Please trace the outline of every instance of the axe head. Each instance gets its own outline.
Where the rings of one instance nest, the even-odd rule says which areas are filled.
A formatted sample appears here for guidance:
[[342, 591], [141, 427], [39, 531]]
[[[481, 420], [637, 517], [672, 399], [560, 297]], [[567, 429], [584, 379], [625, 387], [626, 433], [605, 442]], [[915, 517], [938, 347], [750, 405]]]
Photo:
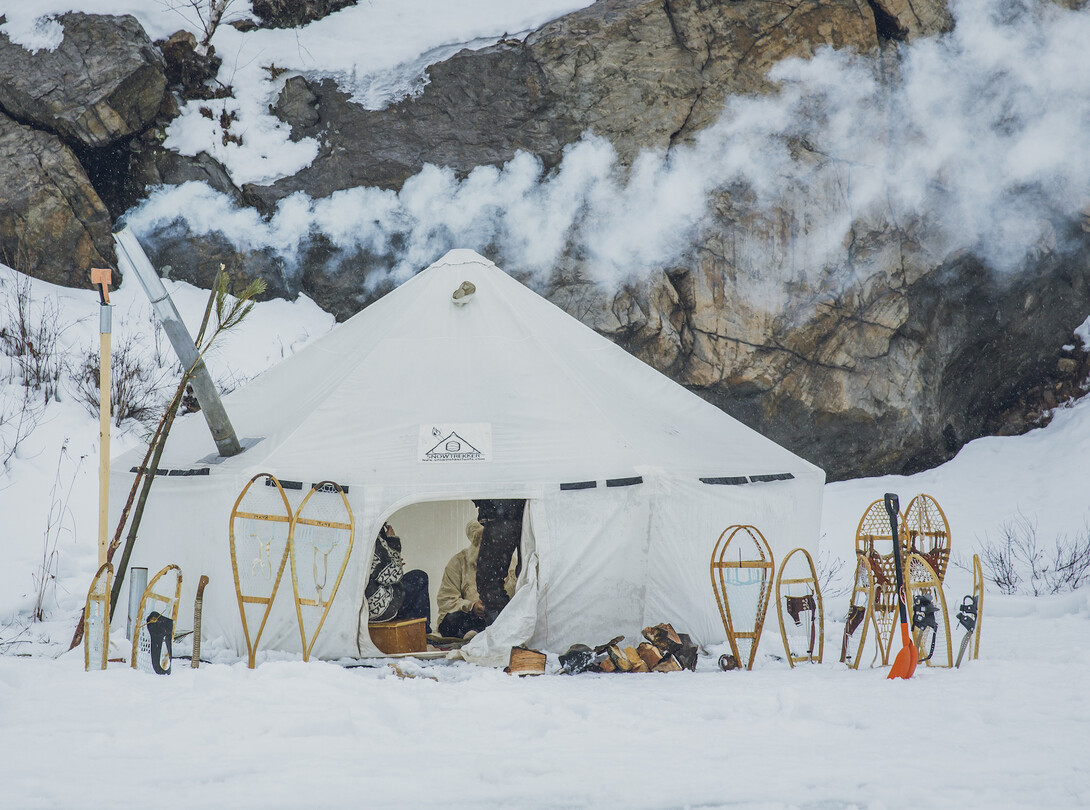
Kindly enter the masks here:
[[112, 270], [109, 268], [96, 268], [91, 270], [91, 284], [99, 289], [103, 303], [109, 304], [109, 288], [112, 278]]

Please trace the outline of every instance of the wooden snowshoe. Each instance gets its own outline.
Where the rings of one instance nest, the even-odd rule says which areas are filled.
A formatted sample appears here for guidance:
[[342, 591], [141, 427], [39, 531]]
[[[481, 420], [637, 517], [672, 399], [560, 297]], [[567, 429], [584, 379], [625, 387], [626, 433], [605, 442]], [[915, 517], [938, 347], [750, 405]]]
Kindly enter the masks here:
[[874, 590], [874, 577], [867, 557], [857, 553], [857, 563], [849, 607], [845, 622], [840, 661], [847, 664], [854, 669], [858, 669], [870, 625], [870, 615], [873, 610]]
[[[161, 618], [168, 618], [171, 629], [176, 625], [182, 585], [182, 573], [180, 567], [172, 564], [162, 568], [148, 584], [141, 598], [138, 615], [140, 623], [134, 628], [130, 660], [131, 668], [149, 672], [160, 672], [165, 667], [169, 672], [169, 658], [165, 662], [155, 656], [153, 652], [160, 652], [162, 648], [154, 649], [152, 628], [148, 626], [150, 621], [153, 625]], [[166, 626], [165, 622], [154, 629]]]
[[110, 598], [114, 569], [113, 564], [108, 562], [102, 565], [94, 576], [86, 598], [84, 615], [83, 632], [85, 671], [106, 670], [109, 650], [110, 610]]
[[[797, 548], [787, 554], [782, 563], [776, 579], [776, 601], [780, 632], [789, 664], [793, 668], [797, 662], [821, 663], [823, 658], [824, 636], [824, 615], [822, 599], [816, 569], [811, 556], [805, 549]], [[789, 618], [785, 623], [785, 612]]]
[[290, 530], [292, 523], [292, 510], [280, 482], [273, 475], [262, 473], [255, 476], [246, 484], [235, 503], [230, 520], [230, 554], [236, 592], [248, 654], [248, 667], [254, 668], [258, 645], [273, 604], [290, 553]]
[[952, 667], [953, 663], [948, 610], [940, 579], [926, 558], [919, 553], [912, 553], [906, 558], [904, 577], [907, 604], [913, 613], [913, 640], [918, 651], [918, 661], [929, 666]]
[[[894, 628], [898, 620], [897, 574], [890, 531], [890, 522], [883, 500], [876, 500], [866, 510], [857, 529], [856, 544], [857, 553], [865, 557], [870, 567], [874, 582], [874, 594], [869, 619], [874, 629], [877, 648], [877, 656], [881, 657], [882, 665], [888, 665]], [[907, 535], [899, 530], [902, 556], [907, 556]], [[903, 518], [897, 523], [903, 527]]]
[[735, 525], [724, 530], [715, 544], [710, 563], [710, 573], [713, 587], [728, 640], [735, 659], [747, 669], [752, 669], [768, 606], [775, 566], [771, 549], [761, 532], [755, 526]]
[[935, 499], [925, 493], [914, 497], [906, 509], [903, 524], [908, 535], [909, 552], [921, 555], [934, 570], [940, 583], [944, 581], [950, 557], [951, 547], [951, 536], [948, 522], [943, 511]]
[[[313, 486], [291, 519], [289, 543], [293, 591], [300, 632], [304, 661], [308, 661], [315, 642], [323, 626], [346, 569], [354, 541], [354, 519], [347, 498], [339, 485], [329, 480]], [[308, 639], [308, 627], [312, 628]]]

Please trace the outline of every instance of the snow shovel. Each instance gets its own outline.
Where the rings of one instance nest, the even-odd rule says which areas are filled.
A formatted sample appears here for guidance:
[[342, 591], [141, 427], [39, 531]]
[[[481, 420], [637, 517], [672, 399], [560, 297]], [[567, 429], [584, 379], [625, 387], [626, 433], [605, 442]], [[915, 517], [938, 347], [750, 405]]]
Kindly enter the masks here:
[[907, 679], [912, 677], [918, 662], [918, 652], [913, 642], [907, 616], [904, 579], [897, 522], [899, 510], [899, 503], [897, 494], [885, 493], [884, 504], [889, 517], [893, 541], [899, 614], [902, 639], [902, 647], [896, 656], [888, 676], [889, 679], [898, 678]]

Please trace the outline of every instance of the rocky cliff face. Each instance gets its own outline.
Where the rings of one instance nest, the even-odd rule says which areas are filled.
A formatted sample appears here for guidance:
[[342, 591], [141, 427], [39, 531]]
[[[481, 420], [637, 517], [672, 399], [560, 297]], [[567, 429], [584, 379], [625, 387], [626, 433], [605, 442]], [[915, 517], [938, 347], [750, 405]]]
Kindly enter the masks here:
[[[271, 185], [238, 188], [208, 155], [185, 159], [159, 146], [162, 122], [172, 114], [175, 94], [202, 92], [200, 65], [163, 92], [180, 59], [191, 60], [183, 44], [164, 45], [168, 64], [126, 18], [66, 17], [66, 44], [53, 55], [30, 55], [0, 38], [0, 76], [60, 76], [55, 80], [0, 79], [0, 149], [22, 167], [22, 191], [0, 198], [0, 238], [5, 248], [41, 254], [34, 267], [69, 266], [69, 283], [82, 283], [88, 266], [110, 257], [107, 208], [115, 217], [155, 184], [200, 179], [267, 214], [296, 191], [316, 199], [359, 186], [398, 189], [426, 163], [448, 166], [463, 175], [479, 165], [501, 165], [524, 150], [554, 168], [567, 148], [590, 131], [610, 141], [625, 167], [645, 149], [671, 150], [690, 143], [722, 116], [727, 97], [768, 91], [768, 70], [788, 57], [810, 57], [823, 46], [879, 55], [887, 45], [947, 30], [952, 22], [943, 2], [804, 0], [786, 6], [750, 0], [602, 0], [520, 39], [457, 55], [431, 68], [423, 93], [376, 112], [356, 106], [332, 81], [296, 76], [287, 82], [274, 110], [298, 138], [316, 136], [321, 150], [309, 168]], [[567, 250], [545, 292], [559, 305], [717, 405], [827, 469], [832, 478], [918, 469], [949, 457], [965, 442], [985, 432], [1020, 428], [1017, 403], [1036, 416], [1055, 393], [1076, 391], [1087, 370], [1081, 354], [1060, 349], [1083, 316], [1090, 270], [1090, 239], [1077, 223], [1055, 221], [1056, 238], [1022, 274], [997, 275], [972, 253], [945, 251], [927, 219], [851, 211], [827, 167], [831, 160], [800, 141], [793, 146], [815, 170], [804, 187], [788, 188], [773, 209], [755, 206], [744, 188], [715, 190], [708, 219], [680, 258], [617, 290], [595, 286], [579, 249]], [[177, 227], [156, 235], [153, 259], [202, 284], [217, 263], [266, 277], [278, 295], [305, 290], [341, 318], [349, 316], [378, 293], [368, 278], [391, 259], [362, 249], [344, 253], [316, 236], [304, 251], [301, 274], [289, 277], [271, 252], [238, 252], [223, 238], [195, 238]], [[828, 250], [819, 266], [799, 259], [808, 225], [805, 205], [840, 214], [851, 223], [850, 238]], [[86, 54], [90, 40], [111, 42], [109, 68], [90, 68], [81, 81], [63, 78]], [[284, 24], [282, 4], [269, 3], [264, 24]], [[345, 3], [308, 3], [309, 19]], [[41, 91], [59, 83], [71, 88], [70, 97]], [[773, 250], [747, 249], [757, 239]]]
[[100, 153], [146, 128], [162, 105], [166, 85], [163, 59], [134, 17], [113, 18], [72, 13], [58, 18], [66, 33], [57, 49], [29, 52], [0, 34], [0, 149], [8, 159], [0, 162], [3, 178], [0, 205], [0, 250], [12, 261], [32, 273], [57, 283], [84, 287], [90, 267], [111, 265], [114, 257], [108, 212], [84, 168], [95, 163]]

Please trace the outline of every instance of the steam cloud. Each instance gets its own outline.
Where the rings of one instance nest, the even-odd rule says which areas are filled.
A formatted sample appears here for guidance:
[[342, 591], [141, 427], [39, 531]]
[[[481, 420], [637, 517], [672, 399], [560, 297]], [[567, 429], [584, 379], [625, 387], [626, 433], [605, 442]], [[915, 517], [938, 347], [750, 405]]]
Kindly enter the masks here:
[[780, 91], [768, 96], [730, 98], [718, 123], [701, 132], [693, 144], [641, 155], [630, 168], [622, 169], [609, 142], [590, 134], [568, 148], [558, 169], [546, 174], [537, 158], [521, 153], [501, 168], [479, 167], [461, 181], [449, 170], [428, 165], [398, 192], [356, 187], [316, 201], [298, 193], [284, 200], [269, 222], [199, 183], [159, 190], [129, 217], [135, 232], [147, 236], [181, 218], [196, 235], [220, 230], [240, 249], [272, 248], [292, 265], [309, 236], [320, 232], [339, 248], [397, 256], [388, 272], [398, 281], [423, 268], [451, 247], [500, 248], [508, 268], [549, 275], [566, 249], [574, 249], [596, 281], [607, 285], [669, 265], [684, 254], [709, 222], [709, 194], [722, 188], [743, 189], [751, 211], [766, 216], [783, 207], [792, 221], [790, 237], [771, 237], [774, 228], [759, 229], [734, 248], [753, 271], [783, 278], [823, 271], [843, 258], [845, 240], [854, 223], [928, 220], [932, 252], [940, 259], [954, 249], [968, 249], [999, 270], [1014, 270], [1037, 249], [1063, 247], [1056, 222], [1071, 221], [1090, 201], [1090, 8], [1071, 10], [1040, 0], [955, 0], [955, 31], [903, 47], [892, 79], [883, 78], [880, 59], [826, 48], [810, 60], [786, 60], [771, 71]]

